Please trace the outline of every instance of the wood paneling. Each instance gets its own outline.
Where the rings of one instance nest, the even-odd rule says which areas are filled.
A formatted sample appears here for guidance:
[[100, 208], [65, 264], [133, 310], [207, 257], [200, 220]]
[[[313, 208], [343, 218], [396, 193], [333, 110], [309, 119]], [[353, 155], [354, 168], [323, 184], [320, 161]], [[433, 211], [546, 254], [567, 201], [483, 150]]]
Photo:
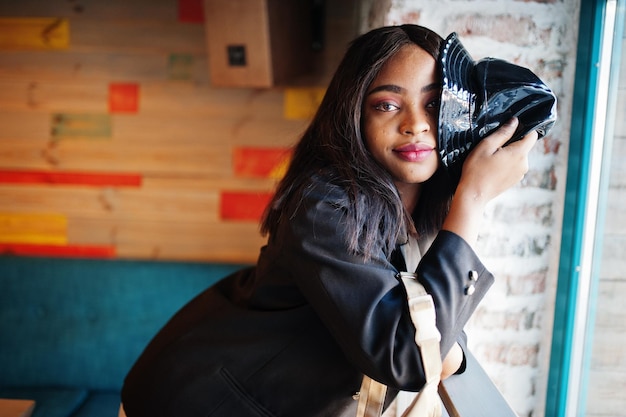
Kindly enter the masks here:
[[[317, 96], [302, 103], [288, 104], [292, 116], [286, 117], [285, 95], [290, 86], [261, 89], [251, 88], [216, 88], [211, 85], [204, 23], [195, 17], [202, 0], [167, 0], [51, 2], [39, 0], [0, 3], [0, 19], [39, 17], [67, 23], [68, 43], [64, 49], [38, 49], [15, 45], [0, 50], [0, 170], [29, 181], [12, 181], [8, 176], [0, 186], [0, 213], [17, 218], [43, 219], [47, 216], [63, 220], [63, 228], [52, 222], [6, 222], [0, 232], [3, 249], [25, 255], [80, 256], [206, 261], [253, 262], [265, 240], [259, 233], [258, 216], [263, 207], [254, 207], [254, 216], [233, 215], [247, 207], [229, 207], [230, 218], [224, 212], [223, 196], [270, 196], [288, 160], [289, 150], [303, 132], [340, 54], [354, 34], [355, 10], [352, 0], [327, 5], [328, 27], [335, 31], [327, 47], [320, 52], [315, 67], [325, 69], [304, 85], [298, 84], [300, 96], [314, 90]], [[77, 179], [132, 178], [139, 180], [132, 184], [77, 180]], [[24, 241], [29, 237], [55, 236], [55, 242]], [[257, 159], [265, 152], [273, 158], [261, 164]]]

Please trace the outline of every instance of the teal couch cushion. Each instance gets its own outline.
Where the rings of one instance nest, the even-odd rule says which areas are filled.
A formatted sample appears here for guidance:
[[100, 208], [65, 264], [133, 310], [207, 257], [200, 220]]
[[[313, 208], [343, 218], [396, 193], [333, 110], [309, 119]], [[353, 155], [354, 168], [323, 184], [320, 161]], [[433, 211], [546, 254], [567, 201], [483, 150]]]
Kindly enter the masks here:
[[0, 388], [15, 387], [64, 387], [90, 390], [119, 391], [126, 374], [147, 343], [167, 320], [183, 305], [202, 290], [244, 265], [230, 265], [191, 263], [32, 258], [0, 256], [0, 370]]
[[120, 404], [120, 396], [119, 392], [93, 392], [89, 396], [83, 404], [72, 417], [117, 417], [119, 412]]

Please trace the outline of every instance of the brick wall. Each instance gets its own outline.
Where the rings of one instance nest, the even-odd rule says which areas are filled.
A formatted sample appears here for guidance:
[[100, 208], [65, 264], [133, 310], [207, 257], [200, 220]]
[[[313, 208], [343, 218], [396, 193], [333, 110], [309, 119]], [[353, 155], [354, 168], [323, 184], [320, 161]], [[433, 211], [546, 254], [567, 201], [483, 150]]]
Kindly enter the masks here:
[[361, 14], [361, 31], [384, 24], [416, 23], [429, 27], [444, 36], [455, 30], [475, 59], [490, 56], [501, 58], [531, 68], [557, 93], [559, 100], [559, 121], [549, 136], [543, 139], [532, 151], [530, 170], [524, 182], [492, 203], [485, 215], [477, 251], [497, 278], [496, 283], [482, 303], [468, 327], [470, 347], [520, 416], [542, 416], [544, 412], [555, 291], [558, 272], [563, 199], [565, 186], [569, 131], [576, 52], [579, 1], [548, 0], [502, 1], [475, 0], [471, 1], [447, 0], [374, 0], [366, 2]]

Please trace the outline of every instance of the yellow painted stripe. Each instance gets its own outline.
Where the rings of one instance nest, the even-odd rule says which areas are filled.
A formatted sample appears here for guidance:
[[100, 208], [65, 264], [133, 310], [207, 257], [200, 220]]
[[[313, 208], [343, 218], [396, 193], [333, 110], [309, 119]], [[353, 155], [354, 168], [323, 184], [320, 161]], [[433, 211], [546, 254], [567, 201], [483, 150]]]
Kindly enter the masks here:
[[70, 37], [69, 21], [65, 18], [0, 18], [0, 48], [33, 49], [63, 49], [69, 47]]
[[0, 213], [0, 243], [8, 243], [51, 244], [62, 245], [67, 244], [67, 219], [64, 215], [39, 213], [32, 214], [12, 213]]
[[304, 87], [300, 88], [287, 88], [284, 93], [284, 117], [291, 120], [304, 119], [309, 119], [313, 117], [322, 100], [325, 93], [325, 89], [320, 87]]
[[290, 155], [283, 157], [280, 161], [270, 172], [268, 176], [269, 178], [274, 179], [282, 179], [285, 175], [289, 166], [289, 164], [291, 159]]

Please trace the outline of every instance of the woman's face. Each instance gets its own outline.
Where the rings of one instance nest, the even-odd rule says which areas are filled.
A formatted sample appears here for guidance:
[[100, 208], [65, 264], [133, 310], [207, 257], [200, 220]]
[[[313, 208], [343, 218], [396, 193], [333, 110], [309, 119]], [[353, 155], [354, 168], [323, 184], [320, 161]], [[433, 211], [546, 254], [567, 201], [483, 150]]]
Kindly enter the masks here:
[[437, 150], [437, 136], [438, 114], [441, 85], [439, 81], [434, 58], [424, 50], [415, 44], [405, 46], [385, 64], [368, 89], [364, 101], [363, 117], [366, 146], [376, 161], [389, 171], [400, 191], [415, 187], [429, 179], [436, 172], [439, 162]]

